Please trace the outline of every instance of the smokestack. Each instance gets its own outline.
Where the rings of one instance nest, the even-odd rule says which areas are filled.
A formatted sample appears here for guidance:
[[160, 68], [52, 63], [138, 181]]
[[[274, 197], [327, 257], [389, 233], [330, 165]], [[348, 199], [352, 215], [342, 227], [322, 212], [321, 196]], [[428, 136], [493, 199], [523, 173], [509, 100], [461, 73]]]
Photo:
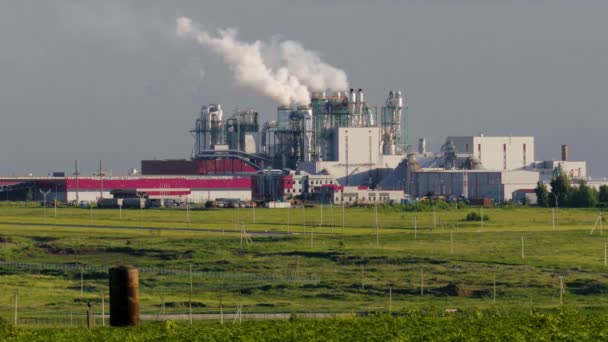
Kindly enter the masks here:
[[565, 144], [561, 146], [562, 154], [562, 161], [567, 161], [568, 159], [568, 145]]
[[426, 142], [424, 138], [420, 138], [422, 139], [419, 139], [419, 144], [418, 151], [421, 155], [422, 154], [426, 153]]

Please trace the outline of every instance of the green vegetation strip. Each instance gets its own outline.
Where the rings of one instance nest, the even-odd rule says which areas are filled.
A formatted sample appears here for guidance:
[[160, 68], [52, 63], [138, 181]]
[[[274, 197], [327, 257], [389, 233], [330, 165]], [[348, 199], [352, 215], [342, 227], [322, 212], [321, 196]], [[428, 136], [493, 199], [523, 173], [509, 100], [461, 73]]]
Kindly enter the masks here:
[[607, 314], [585, 314], [574, 311], [565, 310], [561, 312], [549, 314], [533, 312], [484, 312], [445, 314], [435, 314], [407, 313], [396, 316], [381, 315], [361, 318], [316, 320], [293, 318], [287, 321], [245, 321], [240, 324], [231, 322], [222, 325], [218, 323], [196, 323], [192, 325], [170, 321], [146, 324], [135, 328], [95, 328], [90, 331], [85, 328], [15, 328], [5, 323], [0, 326], [0, 338], [12, 341], [122, 341], [303, 341], [554, 341], [599, 341], [608, 339]]

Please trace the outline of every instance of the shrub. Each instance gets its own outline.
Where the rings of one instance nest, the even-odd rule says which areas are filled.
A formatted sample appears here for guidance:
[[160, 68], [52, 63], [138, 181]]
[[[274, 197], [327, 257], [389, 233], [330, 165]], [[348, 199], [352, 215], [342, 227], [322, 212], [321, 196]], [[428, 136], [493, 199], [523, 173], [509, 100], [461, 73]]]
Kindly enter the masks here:
[[[465, 220], [466, 221], [480, 221], [482, 220], [482, 216], [476, 212], [470, 212], [466, 215]], [[490, 218], [486, 215], [483, 215], [483, 219], [484, 221], [488, 221], [489, 219]]]

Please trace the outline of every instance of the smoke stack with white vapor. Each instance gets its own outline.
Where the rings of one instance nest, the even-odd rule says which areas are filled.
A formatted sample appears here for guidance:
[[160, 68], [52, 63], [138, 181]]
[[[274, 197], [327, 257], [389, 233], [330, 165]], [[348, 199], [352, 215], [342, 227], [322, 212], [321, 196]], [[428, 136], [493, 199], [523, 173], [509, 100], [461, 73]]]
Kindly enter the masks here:
[[[307, 50], [298, 42], [290, 40], [267, 43], [258, 40], [251, 43], [238, 40], [236, 29], [223, 29], [218, 31], [218, 36], [212, 36], [206, 31], [197, 28], [189, 18], [180, 16], [177, 20], [177, 36], [185, 38], [191, 38], [221, 55], [238, 82], [274, 99], [282, 105], [308, 105], [310, 101], [310, 93], [316, 91], [343, 91], [348, 89], [347, 77], [344, 71], [322, 61], [316, 52]], [[267, 56], [274, 56], [277, 61], [269, 61]]]

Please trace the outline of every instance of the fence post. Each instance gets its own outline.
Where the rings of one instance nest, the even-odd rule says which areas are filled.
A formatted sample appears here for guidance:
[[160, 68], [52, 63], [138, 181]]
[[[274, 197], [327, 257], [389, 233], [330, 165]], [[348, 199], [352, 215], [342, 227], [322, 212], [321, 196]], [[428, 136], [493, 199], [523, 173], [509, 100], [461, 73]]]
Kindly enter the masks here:
[[14, 325], [16, 326], [18, 322], [18, 292], [15, 292], [15, 299], [14, 316]]
[[110, 326], [135, 326], [139, 324], [139, 282], [138, 269], [127, 266], [118, 266], [109, 269], [110, 301]]
[[93, 328], [94, 324], [94, 319], [92, 307], [92, 305], [89, 301], [89, 303], [87, 303], [87, 309], [86, 313], [87, 323], [87, 327], [90, 331]]

